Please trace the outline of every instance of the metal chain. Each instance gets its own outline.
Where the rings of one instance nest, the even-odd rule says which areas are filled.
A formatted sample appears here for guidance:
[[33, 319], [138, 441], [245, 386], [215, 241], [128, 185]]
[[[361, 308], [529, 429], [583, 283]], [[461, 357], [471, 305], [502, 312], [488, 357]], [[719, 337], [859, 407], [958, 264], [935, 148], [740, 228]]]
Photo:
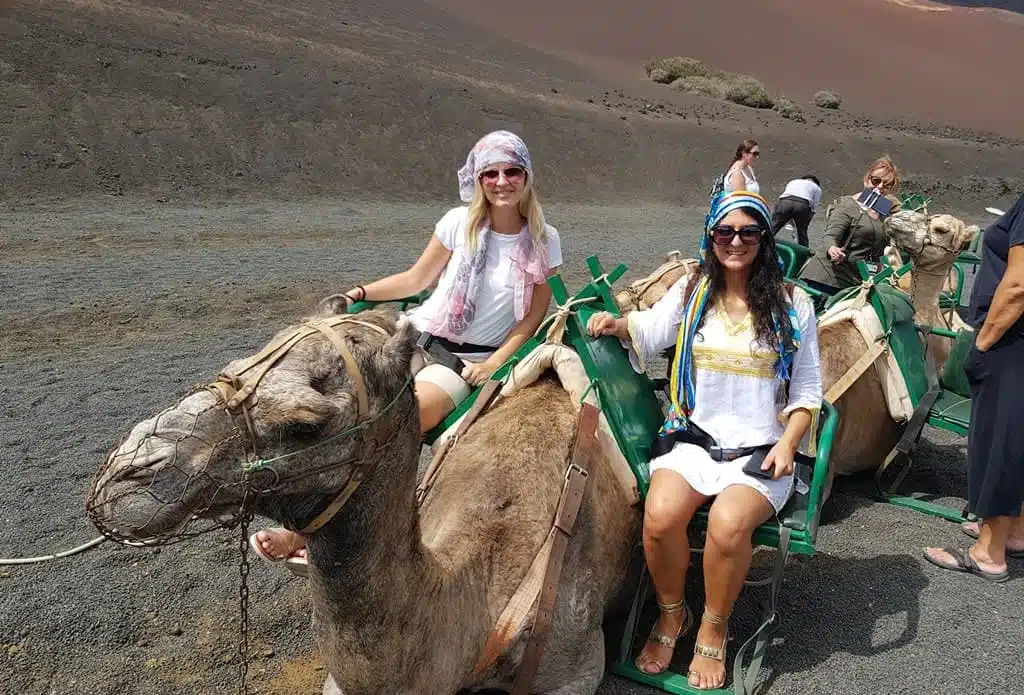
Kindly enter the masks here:
[[248, 695], [247, 679], [248, 665], [248, 629], [249, 625], [248, 612], [248, 601], [249, 593], [247, 581], [250, 568], [248, 557], [248, 530], [252, 515], [246, 512], [242, 517], [239, 525], [241, 531], [239, 544], [240, 552], [240, 558], [239, 569], [240, 573], [239, 594], [239, 606], [240, 610], [238, 651], [239, 661], [239, 695]]

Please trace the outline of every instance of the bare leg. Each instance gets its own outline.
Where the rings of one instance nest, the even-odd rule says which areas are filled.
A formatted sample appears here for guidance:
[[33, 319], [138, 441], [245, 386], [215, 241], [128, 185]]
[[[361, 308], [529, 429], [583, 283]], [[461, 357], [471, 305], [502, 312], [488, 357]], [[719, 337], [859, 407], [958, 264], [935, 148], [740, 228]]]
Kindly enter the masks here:
[[[1010, 528], [1006, 543], [1006, 551], [1016, 552], [1024, 551], [1024, 512], [1020, 516], [1012, 517]], [[963, 527], [966, 532], [976, 537], [981, 535], [982, 521], [974, 521], [972, 522], [964, 522]]]
[[435, 384], [424, 381], [415, 383], [415, 392], [419, 406], [420, 426], [421, 432], [425, 433], [439, 424], [450, 413], [454, 410], [455, 405], [451, 398], [445, 390]]
[[713, 649], [721, 649], [721, 660], [696, 653], [689, 668], [689, 682], [691, 686], [707, 690], [721, 687], [725, 682], [725, 647], [728, 618], [741, 591], [752, 559], [752, 535], [755, 528], [774, 515], [774, 510], [768, 500], [755, 489], [741, 485], [731, 485], [718, 496], [710, 510], [704, 556], [705, 592], [706, 613], [723, 618], [719, 623], [703, 618], [695, 643]]
[[[644, 507], [643, 541], [646, 561], [653, 580], [659, 604], [670, 605], [682, 601], [690, 555], [687, 527], [697, 509], [710, 498], [694, 491], [683, 477], [673, 471], [662, 469], [653, 474]], [[668, 667], [674, 649], [649, 639], [637, 660], [638, 668], [647, 673], [659, 673]], [[662, 610], [652, 633], [671, 639], [678, 634], [686, 620], [685, 611], [666, 612]]]

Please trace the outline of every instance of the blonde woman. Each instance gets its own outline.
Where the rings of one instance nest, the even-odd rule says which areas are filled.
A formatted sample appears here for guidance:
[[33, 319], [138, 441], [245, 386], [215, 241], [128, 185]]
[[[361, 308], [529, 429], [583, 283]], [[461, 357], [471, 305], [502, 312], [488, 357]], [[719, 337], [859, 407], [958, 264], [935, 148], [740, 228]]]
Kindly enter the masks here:
[[[840, 198], [829, 216], [824, 234], [825, 257], [815, 256], [808, 264], [803, 277], [840, 288], [858, 285], [861, 281], [855, 261], [879, 262], [889, 240], [884, 225], [884, 219], [873, 209], [862, 204], [857, 199], [859, 193]], [[899, 210], [899, 201], [896, 196], [900, 186], [900, 175], [894, 163], [886, 154], [871, 164], [864, 176], [863, 187], [877, 191], [892, 203], [892, 212]]]
[[[558, 230], [547, 224], [533, 185], [533, 169], [530, 155], [523, 140], [509, 131], [495, 131], [481, 138], [471, 150], [464, 166], [457, 172], [461, 200], [469, 204], [451, 209], [442, 217], [421, 256], [409, 270], [353, 288], [344, 294], [350, 300], [388, 301], [414, 295], [437, 283], [436, 289], [425, 302], [407, 313], [414, 326], [466, 363], [460, 374], [434, 360], [428, 352], [420, 350], [413, 362], [421, 428], [424, 433], [437, 425], [471, 393], [473, 387], [484, 382], [534, 334], [546, 313], [552, 295], [545, 280], [563, 263]], [[288, 530], [278, 528], [259, 531], [250, 538], [253, 549], [267, 560], [278, 561], [304, 555], [302, 538]]]

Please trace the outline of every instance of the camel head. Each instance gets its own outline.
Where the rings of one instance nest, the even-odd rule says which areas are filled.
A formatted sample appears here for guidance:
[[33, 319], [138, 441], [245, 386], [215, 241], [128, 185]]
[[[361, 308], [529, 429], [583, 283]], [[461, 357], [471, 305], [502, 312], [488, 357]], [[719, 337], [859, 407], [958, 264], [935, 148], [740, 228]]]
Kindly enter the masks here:
[[[298, 326], [281, 331], [257, 357], [228, 363], [215, 385], [200, 388], [160, 413], [138, 424], [109, 455], [92, 482], [87, 508], [90, 518], [105, 534], [127, 541], [167, 540], [232, 522], [245, 513], [257, 512], [297, 529], [321, 512], [359, 471], [358, 481], [397, 435], [418, 439], [418, 418], [410, 380], [410, 362], [415, 345], [410, 324], [378, 310], [344, 317], [345, 302], [334, 296], [321, 302], [316, 314]], [[281, 342], [302, 334], [297, 343]], [[246, 399], [246, 384], [254, 388]], [[279, 351], [266, 353], [277, 344]]]
[[616, 293], [614, 297], [620, 312], [624, 315], [635, 310], [643, 310], [651, 307], [666, 294], [671, 287], [683, 276], [697, 269], [699, 262], [695, 259], [682, 259], [680, 251], [673, 251], [666, 255], [666, 261], [658, 268], [646, 277], [632, 283], [624, 289]]
[[979, 228], [975, 225], [968, 226], [960, 219], [948, 214], [930, 215], [912, 211], [900, 211], [887, 218], [885, 222], [885, 228], [889, 236], [898, 247], [910, 255], [915, 269], [933, 272], [946, 272], [953, 263], [959, 253], [967, 248], [971, 241], [979, 232]]

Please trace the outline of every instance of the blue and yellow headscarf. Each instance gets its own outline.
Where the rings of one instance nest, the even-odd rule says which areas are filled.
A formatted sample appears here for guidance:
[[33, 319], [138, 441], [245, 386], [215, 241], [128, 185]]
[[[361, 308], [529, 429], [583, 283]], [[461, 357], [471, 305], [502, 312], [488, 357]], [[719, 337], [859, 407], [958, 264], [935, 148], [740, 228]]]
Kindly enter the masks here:
[[[686, 428], [695, 403], [695, 386], [692, 359], [692, 351], [696, 334], [710, 297], [710, 279], [706, 274], [702, 274], [685, 305], [676, 344], [676, 351], [671, 373], [670, 395], [671, 399], [668, 417], [660, 433], [665, 434]], [[700, 247], [700, 263], [703, 268], [711, 243], [712, 230], [728, 214], [734, 210], [743, 209], [754, 217], [764, 230], [764, 238], [771, 239], [771, 214], [765, 200], [755, 193], [744, 191], [722, 192], [712, 199], [710, 209], [705, 219], [705, 230]], [[777, 341], [776, 349], [780, 355], [776, 365], [776, 378], [787, 382], [791, 377], [793, 357], [800, 343], [800, 332], [795, 310], [790, 303], [787, 318], [792, 326], [792, 343], [783, 345], [781, 326], [782, 317], [775, 317]]]

